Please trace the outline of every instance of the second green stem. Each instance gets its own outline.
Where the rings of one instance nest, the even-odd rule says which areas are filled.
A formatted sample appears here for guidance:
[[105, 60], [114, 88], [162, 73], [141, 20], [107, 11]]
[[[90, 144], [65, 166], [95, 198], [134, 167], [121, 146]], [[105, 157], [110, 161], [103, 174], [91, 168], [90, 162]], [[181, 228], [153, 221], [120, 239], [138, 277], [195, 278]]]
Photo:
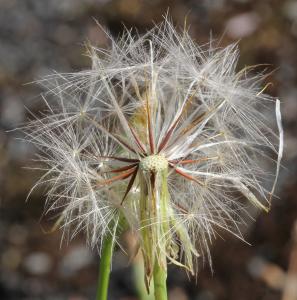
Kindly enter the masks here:
[[112, 238], [106, 238], [103, 245], [100, 263], [99, 273], [98, 286], [96, 299], [99, 300], [107, 300], [108, 294], [109, 279], [110, 275], [111, 267], [111, 262], [114, 244]]
[[167, 281], [167, 271], [159, 265], [158, 261], [155, 262], [155, 263], [153, 275], [154, 285], [154, 289], [155, 299], [158, 300], [166, 300], [168, 299], [167, 294], [166, 279]]

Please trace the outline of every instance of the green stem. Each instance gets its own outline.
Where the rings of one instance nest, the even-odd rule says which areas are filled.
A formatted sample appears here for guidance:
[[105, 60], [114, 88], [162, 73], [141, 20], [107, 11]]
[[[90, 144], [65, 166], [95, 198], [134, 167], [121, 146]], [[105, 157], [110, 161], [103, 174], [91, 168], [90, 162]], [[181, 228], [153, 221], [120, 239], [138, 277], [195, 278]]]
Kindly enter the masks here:
[[167, 286], [166, 288], [167, 271], [161, 266], [160, 266], [158, 261], [155, 262], [155, 263], [153, 275], [154, 285], [154, 289], [155, 299], [158, 300], [167, 300]]
[[114, 244], [112, 238], [106, 238], [103, 245], [100, 263], [99, 274], [97, 293], [96, 299], [99, 300], [107, 300], [108, 292], [109, 281], [111, 266], [111, 262]]

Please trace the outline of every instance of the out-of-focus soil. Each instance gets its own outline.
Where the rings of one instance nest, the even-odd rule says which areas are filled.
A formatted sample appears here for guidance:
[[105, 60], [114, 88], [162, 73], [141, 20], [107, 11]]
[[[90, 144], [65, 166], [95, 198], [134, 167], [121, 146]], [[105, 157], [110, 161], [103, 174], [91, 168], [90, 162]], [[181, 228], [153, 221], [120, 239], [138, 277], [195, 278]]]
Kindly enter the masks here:
[[[159, 0], [58, 0], [49, 1], [35, 0], [1, 0], [0, 5], [0, 242], [0, 299], [54, 299], [84, 300], [94, 298], [99, 260], [96, 251], [89, 250], [85, 245], [84, 236], [80, 235], [69, 244], [61, 243], [61, 232], [50, 233], [50, 220], [45, 216], [41, 219], [44, 200], [41, 190], [35, 191], [26, 203], [26, 196], [40, 174], [23, 168], [31, 165], [36, 151], [32, 146], [21, 141], [22, 136], [19, 131], [10, 131], [26, 120], [29, 115], [27, 110], [36, 111], [40, 108], [42, 88], [34, 84], [24, 85], [56, 70], [64, 72], [79, 70], [89, 66], [88, 58], [82, 55], [84, 42], [88, 40], [101, 47], [107, 47], [108, 41], [102, 30], [96, 24], [94, 17], [115, 36], [121, 32], [124, 23], [127, 27], [134, 26], [141, 32], [152, 26], [152, 20], [159, 22], [168, 9], [175, 24], [183, 26], [186, 15], [191, 35], [201, 44], [207, 42], [210, 36], [221, 40], [221, 46], [238, 40], [241, 55], [238, 68], [253, 64], [268, 64], [267, 71], [273, 71], [266, 80], [273, 83], [267, 86], [266, 92], [281, 98], [285, 132], [285, 155], [277, 192], [279, 199], [274, 199], [271, 212], [256, 217], [256, 222], [245, 228], [245, 235], [249, 245], [227, 234], [213, 243], [213, 274], [208, 266], [202, 266], [197, 278], [188, 278], [185, 272], [170, 265], [168, 283], [170, 300], [194, 299], [199, 300], [234, 300], [257, 299], [272, 300], [281, 299], [284, 282], [288, 272], [293, 244], [291, 234], [297, 215], [297, 58], [297, 1], [289, 0], [240, 0], [220, 1], [202, 0], [173, 1]], [[109, 299], [137, 299], [133, 284], [131, 269], [124, 254], [115, 252]]]

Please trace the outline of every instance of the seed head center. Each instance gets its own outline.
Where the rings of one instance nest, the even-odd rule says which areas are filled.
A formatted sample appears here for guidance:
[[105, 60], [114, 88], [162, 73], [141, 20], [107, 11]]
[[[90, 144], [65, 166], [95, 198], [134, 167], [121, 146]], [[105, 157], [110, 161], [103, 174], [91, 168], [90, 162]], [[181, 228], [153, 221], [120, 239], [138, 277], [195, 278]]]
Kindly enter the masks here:
[[151, 155], [142, 159], [140, 163], [140, 168], [144, 171], [150, 171], [159, 172], [167, 169], [168, 167], [168, 162], [166, 158], [162, 155]]

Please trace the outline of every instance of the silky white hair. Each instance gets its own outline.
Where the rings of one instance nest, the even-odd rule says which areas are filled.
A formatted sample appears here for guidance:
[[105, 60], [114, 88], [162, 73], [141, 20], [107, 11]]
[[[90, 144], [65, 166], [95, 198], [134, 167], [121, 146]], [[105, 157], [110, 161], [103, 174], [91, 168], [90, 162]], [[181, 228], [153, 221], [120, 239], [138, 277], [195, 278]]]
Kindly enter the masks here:
[[[38, 81], [48, 90], [43, 96], [47, 111], [33, 119], [26, 127], [27, 138], [40, 149], [39, 159], [43, 164], [44, 174], [37, 183], [49, 186], [46, 203], [46, 212], [55, 211], [59, 217], [57, 224], [72, 238], [80, 231], [86, 231], [88, 242], [93, 246], [100, 246], [106, 235], [112, 235], [117, 243], [122, 215], [130, 228], [137, 234], [142, 227], [139, 210], [139, 162], [146, 156], [153, 154], [163, 155], [169, 163], [168, 182], [170, 217], [176, 220], [162, 239], [173, 239], [180, 257], [187, 255], [189, 244], [181, 240], [177, 233], [177, 226], [182, 227], [193, 248], [189, 251], [197, 257], [201, 254], [210, 261], [209, 245], [220, 229], [224, 229], [243, 239], [239, 228], [247, 213], [245, 198], [257, 208], [268, 211], [275, 186], [282, 154], [283, 142], [279, 100], [265, 94], [261, 85], [264, 75], [255, 73], [251, 66], [237, 72], [236, 68], [239, 55], [237, 43], [224, 48], [214, 47], [214, 42], [199, 47], [191, 38], [185, 29], [180, 35], [170, 22], [166, 19], [143, 36], [127, 31], [116, 41], [109, 35], [111, 45], [109, 49], [99, 49], [93, 46], [88, 46], [88, 54], [92, 62], [92, 68], [76, 73], [55, 73]], [[275, 163], [276, 172], [269, 172], [270, 168], [264, 161]], [[149, 219], [146, 226], [153, 226], [159, 220]], [[176, 259], [169, 253], [168, 258]], [[270, 181], [271, 189], [267, 188]]]

